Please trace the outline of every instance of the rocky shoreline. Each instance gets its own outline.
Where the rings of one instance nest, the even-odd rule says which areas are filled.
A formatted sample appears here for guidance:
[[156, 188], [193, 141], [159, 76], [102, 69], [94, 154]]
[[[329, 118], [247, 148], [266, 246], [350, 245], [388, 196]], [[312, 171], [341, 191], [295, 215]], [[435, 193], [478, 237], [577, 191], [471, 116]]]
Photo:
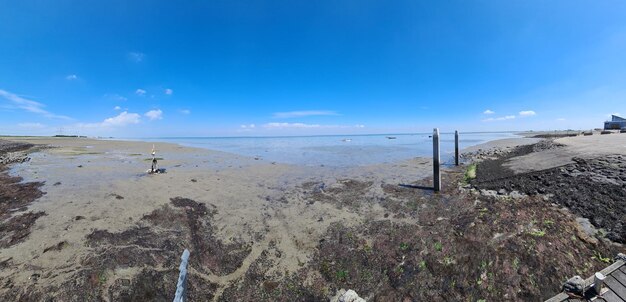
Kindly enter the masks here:
[[14, 163], [22, 163], [30, 160], [30, 159], [26, 150], [30, 149], [35, 145], [24, 143], [11, 142], [0, 140], [0, 166], [5, 166]]
[[548, 203], [553, 203], [571, 210], [574, 214], [591, 221], [594, 227], [600, 229], [600, 233], [613, 242], [626, 243], [626, 164], [623, 155], [608, 155], [595, 158], [573, 158], [574, 163], [545, 170], [516, 174], [503, 164], [511, 158], [528, 154], [563, 147], [552, 139], [546, 139], [536, 144], [503, 150], [496, 149], [476, 151], [465, 156], [476, 164], [477, 176], [470, 184], [464, 187], [473, 193], [485, 196], [519, 198], [526, 196], [538, 196]]

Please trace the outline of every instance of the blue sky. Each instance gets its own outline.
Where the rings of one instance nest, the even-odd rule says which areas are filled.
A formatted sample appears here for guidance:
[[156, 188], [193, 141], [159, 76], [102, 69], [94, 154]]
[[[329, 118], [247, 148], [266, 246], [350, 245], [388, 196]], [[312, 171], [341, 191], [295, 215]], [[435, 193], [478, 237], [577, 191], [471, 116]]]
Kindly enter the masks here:
[[438, 126], [444, 131], [458, 129], [462, 131], [573, 129], [599, 128], [610, 113], [626, 113], [626, 2], [622, 1], [284, 1], [0, 1], [0, 134], [75, 134], [125, 137], [192, 136], [223, 136], [427, 132]]

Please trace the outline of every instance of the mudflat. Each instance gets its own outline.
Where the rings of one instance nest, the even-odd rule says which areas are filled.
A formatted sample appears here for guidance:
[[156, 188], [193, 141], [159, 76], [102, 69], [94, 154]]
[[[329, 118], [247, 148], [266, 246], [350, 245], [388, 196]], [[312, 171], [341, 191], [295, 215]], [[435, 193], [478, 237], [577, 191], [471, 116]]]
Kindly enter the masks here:
[[[568, 152], [582, 152], [590, 142], [573, 139], [567, 140], [500, 142], [476, 148], [466, 163], [477, 162], [476, 179], [467, 178], [466, 165], [443, 168], [443, 191], [435, 194], [430, 188], [431, 159], [419, 158], [396, 163], [348, 168], [308, 167], [281, 164], [215, 151], [159, 143], [155, 145], [163, 174], [149, 175], [151, 143], [70, 138], [8, 138], [1, 140], [2, 156], [30, 160], [15, 160], [2, 166], [0, 182], [12, 190], [2, 190], [2, 245], [0, 249], [0, 297], [4, 300], [29, 301], [170, 301], [175, 291], [180, 256], [185, 248], [191, 250], [187, 299], [191, 301], [328, 301], [341, 289], [352, 289], [368, 301], [537, 300], [556, 294], [564, 280], [576, 274], [589, 274], [606, 265], [605, 259], [621, 251], [619, 225], [606, 226], [588, 217], [594, 227], [610, 230], [589, 235], [576, 220], [592, 215], [553, 198], [553, 192], [510, 187], [509, 182], [529, 173], [512, 169], [512, 163], [530, 155], [555, 152], [564, 145]], [[605, 176], [622, 187], [612, 187], [611, 196], [624, 193], [624, 178]], [[598, 156], [619, 156], [619, 148], [597, 152]], [[623, 139], [619, 134], [602, 136], [600, 140]], [[621, 171], [612, 161], [606, 168]], [[548, 180], [558, 187], [562, 179]], [[529, 188], [535, 179], [524, 180]], [[3, 207], [7, 201], [16, 206]]]

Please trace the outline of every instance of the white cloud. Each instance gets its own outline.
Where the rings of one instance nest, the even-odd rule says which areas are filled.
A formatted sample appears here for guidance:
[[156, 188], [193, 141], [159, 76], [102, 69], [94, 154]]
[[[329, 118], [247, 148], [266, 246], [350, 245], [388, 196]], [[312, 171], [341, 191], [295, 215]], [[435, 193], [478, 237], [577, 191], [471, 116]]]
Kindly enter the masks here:
[[187, 115], [191, 113], [191, 111], [187, 109], [182, 109], [178, 111], [182, 114], [183, 114]]
[[491, 114], [495, 114], [495, 112], [491, 110], [488, 109], [484, 111], [483, 114], [489, 115]]
[[76, 80], [78, 79], [77, 75], [73, 74], [66, 76], [66, 79], [71, 81], [72, 80]]
[[520, 111], [519, 114], [520, 117], [528, 117], [536, 115], [536, 112], [531, 110], [527, 110], [529, 111]]
[[274, 119], [275, 118], [294, 118], [298, 117], [317, 116], [323, 116], [340, 115], [334, 111], [316, 110], [310, 110], [308, 111], [301, 111], [281, 112], [277, 112], [273, 114]]
[[164, 113], [159, 109], [155, 109], [157, 110], [151, 110], [143, 114], [151, 120], [158, 120], [162, 119], [162, 114]]
[[257, 126], [255, 124], [251, 124], [247, 125], [243, 124], [245, 125], [240, 125], [240, 128], [245, 129], [253, 129]]
[[46, 126], [40, 123], [19, 123], [18, 126], [22, 128], [35, 129], [41, 129], [46, 127]]
[[140, 123], [140, 115], [136, 113], [128, 113], [126, 110], [118, 115], [117, 116], [105, 119], [100, 125], [104, 127], [117, 127], [124, 126], [132, 124], [136, 124]]
[[0, 90], [0, 97], [1, 97], [9, 101], [17, 108], [33, 113], [39, 114], [45, 117], [50, 118], [55, 118], [59, 119], [72, 120], [69, 117], [61, 115], [57, 115], [48, 111], [44, 110], [45, 105], [41, 103], [23, 98], [17, 95], [4, 90]]
[[364, 128], [366, 125], [359, 124], [351, 126], [347, 125], [326, 125], [316, 124], [294, 123], [268, 123], [261, 126], [267, 129], [333, 129], [333, 128], [337, 129], [360, 128]]
[[130, 52], [128, 55], [128, 56], [130, 60], [138, 63], [144, 60], [145, 54], [140, 52]]
[[173, 90], [168, 88], [164, 90], [164, 93], [167, 95], [171, 95], [173, 94]]
[[485, 122], [500, 121], [516, 119], [514, 115], [508, 115], [506, 116], [495, 118], [490, 118], [484, 119], [481, 121]]
[[107, 99], [113, 100], [116, 101], [127, 101], [127, 98], [119, 95], [117, 94], [105, 94], [103, 97]]
[[104, 119], [102, 122], [96, 123], [81, 123], [73, 125], [73, 127], [78, 128], [98, 129], [105, 128], [109, 129], [111, 128], [122, 127], [130, 125], [139, 124], [141, 121], [141, 115], [136, 113], [130, 113], [126, 111], [123, 111], [116, 116]]
[[139, 124], [141, 121], [141, 115], [134, 113], [129, 113], [125, 111], [115, 116], [105, 119], [101, 123], [79, 124], [80, 127], [90, 128], [111, 127], [122, 127], [130, 125]]
[[136, 94], [140, 96], [146, 96], [144, 95], [148, 92], [147, 91], [142, 89], [138, 89], [135, 91], [135, 95]]
[[566, 121], [566, 119], [564, 118], [558, 118], [555, 120], [561, 122], [562, 121]]
[[121, 107], [119, 106], [115, 106], [113, 109], [117, 111], [121, 110]]

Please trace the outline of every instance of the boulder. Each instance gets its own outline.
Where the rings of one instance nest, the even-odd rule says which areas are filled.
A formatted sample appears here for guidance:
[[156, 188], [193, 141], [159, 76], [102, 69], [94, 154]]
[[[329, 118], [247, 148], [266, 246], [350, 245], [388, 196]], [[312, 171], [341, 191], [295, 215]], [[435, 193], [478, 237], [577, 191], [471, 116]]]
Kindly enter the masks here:
[[341, 289], [339, 290], [338, 290], [336, 295], [329, 301], [334, 302], [366, 302], [366, 300], [358, 296], [358, 295], [354, 290], [348, 289], [350, 290]]

